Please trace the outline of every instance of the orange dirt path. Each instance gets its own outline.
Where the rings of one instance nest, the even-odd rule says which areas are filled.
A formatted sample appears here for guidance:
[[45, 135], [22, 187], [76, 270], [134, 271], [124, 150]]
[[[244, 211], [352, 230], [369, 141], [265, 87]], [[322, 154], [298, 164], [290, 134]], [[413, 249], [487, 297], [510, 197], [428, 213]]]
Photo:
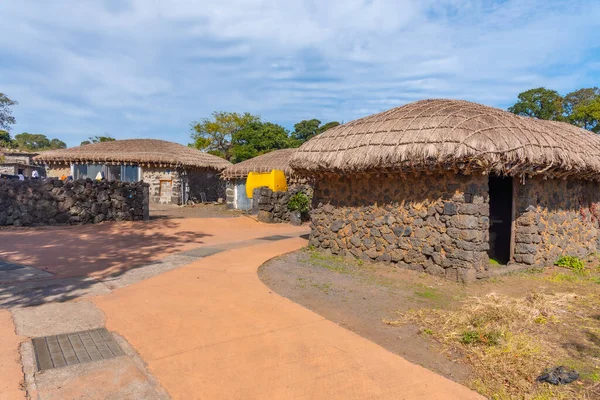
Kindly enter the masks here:
[[150, 370], [174, 399], [436, 399], [482, 399], [479, 395], [462, 386], [391, 353], [379, 346], [270, 291], [257, 277], [257, 268], [270, 258], [306, 246], [306, 240], [296, 238], [227, 251], [94, 299], [107, 317], [107, 328], [124, 336], [148, 364]]
[[25, 399], [25, 391], [22, 390], [21, 385], [23, 378], [19, 348], [21, 338], [15, 334], [14, 325], [9, 311], [5, 310], [0, 310], [0, 400], [21, 400]]
[[268, 235], [303, 232], [307, 231], [307, 227], [293, 227], [287, 224], [263, 225], [247, 217], [237, 218], [212, 218], [162, 219], [143, 222], [111, 222], [93, 225], [28, 228], [12, 228], [0, 230], [0, 259], [45, 270], [54, 274], [59, 278], [88, 276], [100, 278], [119, 273], [134, 267], [147, 264], [170, 255], [202, 246], [241, 241]]

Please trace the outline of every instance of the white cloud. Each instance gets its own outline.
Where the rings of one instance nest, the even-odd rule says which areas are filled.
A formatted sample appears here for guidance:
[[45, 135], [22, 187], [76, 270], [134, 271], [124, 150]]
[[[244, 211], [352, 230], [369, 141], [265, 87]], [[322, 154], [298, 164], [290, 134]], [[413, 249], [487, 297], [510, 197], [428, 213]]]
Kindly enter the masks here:
[[598, 83], [597, 61], [600, 45], [600, 4], [592, 0], [350, 0], [340, 1], [296, 0], [121, 0], [99, 1], [57, 0], [50, 2], [40, 0], [36, 2], [0, 2], [0, 22], [8, 35], [0, 35], [0, 90], [19, 101], [15, 131], [36, 131], [63, 138], [72, 146], [89, 135], [107, 132], [117, 137], [152, 136], [187, 142], [190, 122], [217, 110], [248, 111], [261, 114], [265, 118], [289, 125], [303, 118], [348, 120], [422, 98], [435, 97], [463, 98], [503, 107], [509, 105], [521, 90], [544, 85], [563, 91]]

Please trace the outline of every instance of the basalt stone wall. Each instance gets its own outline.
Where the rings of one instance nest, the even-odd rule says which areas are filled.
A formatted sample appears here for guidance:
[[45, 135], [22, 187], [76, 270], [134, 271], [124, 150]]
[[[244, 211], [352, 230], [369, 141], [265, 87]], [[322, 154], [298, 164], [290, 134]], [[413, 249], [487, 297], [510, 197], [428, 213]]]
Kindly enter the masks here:
[[516, 202], [517, 214], [515, 230], [515, 262], [538, 266], [546, 266], [551, 265], [562, 255], [572, 255], [583, 257], [599, 249], [600, 231], [599, 227], [600, 211], [600, 185], [592, 182], [577, 180], [553, 180], [531, 179], [522, 184], [515, 185], [517, 191]]
[[[144, 167], [142, 170], [142, 177], [143, 181], [149, 184], [150, 198], [150, 202], [154, 203], [171, 204], [176, 204], [180, 205], [182, 200], [181, 191], [182, 184], [180, 171], [174, 169], [155, 167]], [[161, 193], [161, 181], [172, 181], [171, 192], [170, 196], [163, 193]]]
[[290, 221], [290, 212], [288, 208], [288, 204], [290, 197], [299, 192], [304, 192], [311, 200], [313, 195], [313, 190], [311, 186], [302, 184], [295, 184], [295, 185], [288, 187], [288, 191], [282, 192], [274, 192], [270, 189], [266, 187], [260, 188], [258, 199], [258, 206], [259, 212], [258, 217], [259, 221], [269, 223], [281, 223]]
[[330, 250], [333, 254], [350, 254], [358, 258], [389, 262], [407, 268], [465, 282], [486, 276], [489, 263], [487, 251], [489, 247], [489, 215], [488, 178], [484, 176], [467, 176], [446, 173], [434, 175], [403, 176], [397, 175], [346, 175], [328, 174], [317, 177], [314, 190], [310, 244], [318, 248]]
[[84, 180], [63, 182], [58, 179], [45, 179], [24, 181], [12, 180], [0, 180], [0, 225], [29, 226], [67, 224], [82, 224], [124, 220], [132, 221], [149, 219], [148, 192], [148, 185], [142, 182], [130, 183]]
[[225, 188], [226, 184], [219, 176], [219, 172], [213, 169], [189, 169], [187, 172], [187, 180], [189, 187], [189, 199], [195, 202], [200, 202], [202, 198], [200, 193], [204, 192], [206, 196], [206, 200], [210, 202], [218, 201], [219, 198], [224, 199], [225, 197]]

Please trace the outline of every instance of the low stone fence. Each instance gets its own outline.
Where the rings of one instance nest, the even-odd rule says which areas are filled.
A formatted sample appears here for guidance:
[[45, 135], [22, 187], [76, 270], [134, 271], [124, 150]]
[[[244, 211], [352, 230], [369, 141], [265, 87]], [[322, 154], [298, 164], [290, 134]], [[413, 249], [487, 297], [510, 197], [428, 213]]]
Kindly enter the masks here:
[[308, 185], [297, 185], [290, 188], [285, 192], [273, 192], [270, 188], [264, 187], [259, 189], [258, 202], [258, 219], [260, 222], [271, 223], [282, 223], [290, 221], [290, 212], [288, 208], [288, 204], [290, 197], [299, 192], [304, 192], [312, 200], [313, 191], [312, 187]]
[[86, 180], [66, 181], [51, 178], [42, 180], [0, 180], [0, 225], [27, 226], [98, 223], [104, 221], [133, 221], [149, 219], [149, 194], [148, 185], [142, 182], [130, 183]]

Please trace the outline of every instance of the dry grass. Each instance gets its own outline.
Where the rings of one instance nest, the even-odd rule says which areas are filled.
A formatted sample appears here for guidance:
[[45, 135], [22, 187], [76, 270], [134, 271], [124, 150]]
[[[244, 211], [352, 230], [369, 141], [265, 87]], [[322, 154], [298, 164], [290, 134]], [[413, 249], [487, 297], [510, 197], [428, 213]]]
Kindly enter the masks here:
[[[579, 296], [573, 293], [547, 294], [533, 292], [524, 297], [516, 298], [494, 293], [479, 297], [470, 297], [455, 311], [424, 309], [405, 313], [396, 321], [384, 321], [391, 325], [411, 323], [418, 325], [431, 336], [447, 347], [460, 352], [467, 363], [473, 367], [473, 379], [468, 385], [491, 399], [586, 399], [599, 398], [600, 390], [596, 381], [600, 378], [600, 351], [589, 351], [600, 344], [600, 322], [596, 314], [600, 305], [600, 296]], [[576, 367], [583, 378], [571, 385], [555, 386], [537, 383], [535, 379], [546, 369], [558, 365]]]

